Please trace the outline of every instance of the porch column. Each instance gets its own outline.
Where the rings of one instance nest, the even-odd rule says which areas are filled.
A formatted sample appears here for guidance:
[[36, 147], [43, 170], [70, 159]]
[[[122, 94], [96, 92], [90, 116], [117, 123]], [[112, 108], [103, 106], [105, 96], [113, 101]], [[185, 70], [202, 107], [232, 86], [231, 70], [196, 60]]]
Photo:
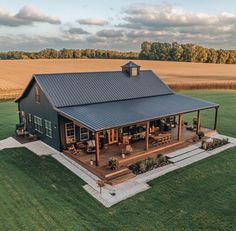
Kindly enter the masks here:
[[100, 160], [99, 151], [99, 132], [96, 132], [95, 135], [95, 140], [96, 154], [96, 165], [99, 166], [99, 158]]
[[181, 139], [182, 127], [182, 114], [179, 114], [178, 121], [178, 129], [177, 140], [179, 141]]
[[200, 110], [198, 110], [197, 113], [197, 121], [196, 134], [198, 134], [200, 130]]
[[149, 120], [146, 124], [146, 132], [145, 139], [146, 143], [145, 141], [145, 148], [147, 152], [149, 148], [149, 129], [150, 125]]
[[215, 120], [214, 125], [214, 129], [215, 131], [217, 126], [218, 112], [218, 107], [216, 107], [215, 110]]

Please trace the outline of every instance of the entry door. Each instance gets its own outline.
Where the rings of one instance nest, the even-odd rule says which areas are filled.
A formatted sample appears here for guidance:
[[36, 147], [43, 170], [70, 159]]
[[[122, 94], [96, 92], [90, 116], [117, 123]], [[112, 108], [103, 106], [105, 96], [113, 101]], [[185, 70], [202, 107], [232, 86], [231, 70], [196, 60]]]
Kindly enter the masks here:
[[108, 143], [111, 144], [118, 143], [118, 129], [109, 129], [108, 131], [107, 129], [108, 135]]

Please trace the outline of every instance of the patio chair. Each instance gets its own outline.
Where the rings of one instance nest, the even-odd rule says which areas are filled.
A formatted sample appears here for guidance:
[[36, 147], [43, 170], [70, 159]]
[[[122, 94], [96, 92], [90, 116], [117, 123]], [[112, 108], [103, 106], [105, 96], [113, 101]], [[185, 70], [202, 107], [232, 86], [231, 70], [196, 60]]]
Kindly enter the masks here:
[[95, 140], [91, 140], [87, 141], [87, 153], [95, 153], [96, 151]]
[[75, 145], [73, 144], [67, 147], [67, 148], [70, 154], [73, 155], [78, 155], [79, 154], [79, 150], [75, 148]]

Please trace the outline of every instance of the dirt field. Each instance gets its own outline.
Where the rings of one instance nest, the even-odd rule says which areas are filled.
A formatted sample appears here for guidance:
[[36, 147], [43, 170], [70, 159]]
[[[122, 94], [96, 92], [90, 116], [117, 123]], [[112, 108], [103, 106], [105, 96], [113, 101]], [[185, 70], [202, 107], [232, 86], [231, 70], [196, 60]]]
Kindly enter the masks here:
[[[22, 90], [26, 85], [34, 73], [79, 72], [89, 71], [120, 70], [121, 65], [127, 62], [127, 60], [117, 60], [87, 59], [65, 59], [61, 60], [4, 60], [0, 61], [0, 99], [5, 98], [11, 98], [19, 95]], [[210, 89], [215, 88], [232, 89], [236, 89], [236, 65], [214, 64], [185, 63], [173, 62], [146, 61], [134, 61], [143, 67], [141, 69], [151, 69], [157, 74], [168, 84], [175, 89], [188, 89], [205, 88]]]

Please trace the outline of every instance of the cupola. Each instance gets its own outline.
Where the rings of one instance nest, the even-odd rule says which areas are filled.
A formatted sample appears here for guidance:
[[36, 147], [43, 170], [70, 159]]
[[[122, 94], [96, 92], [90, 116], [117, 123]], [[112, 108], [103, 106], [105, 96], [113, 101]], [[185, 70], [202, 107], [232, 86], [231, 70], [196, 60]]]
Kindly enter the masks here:
[[122, 71], [128, 73], [129, 76], [131, 77], [135, 77], [139, 75], [140, 71], [140, 66], [131, 61], [128, 62], [128, 63], [122, 66], [120, 67], [122, 67]]

